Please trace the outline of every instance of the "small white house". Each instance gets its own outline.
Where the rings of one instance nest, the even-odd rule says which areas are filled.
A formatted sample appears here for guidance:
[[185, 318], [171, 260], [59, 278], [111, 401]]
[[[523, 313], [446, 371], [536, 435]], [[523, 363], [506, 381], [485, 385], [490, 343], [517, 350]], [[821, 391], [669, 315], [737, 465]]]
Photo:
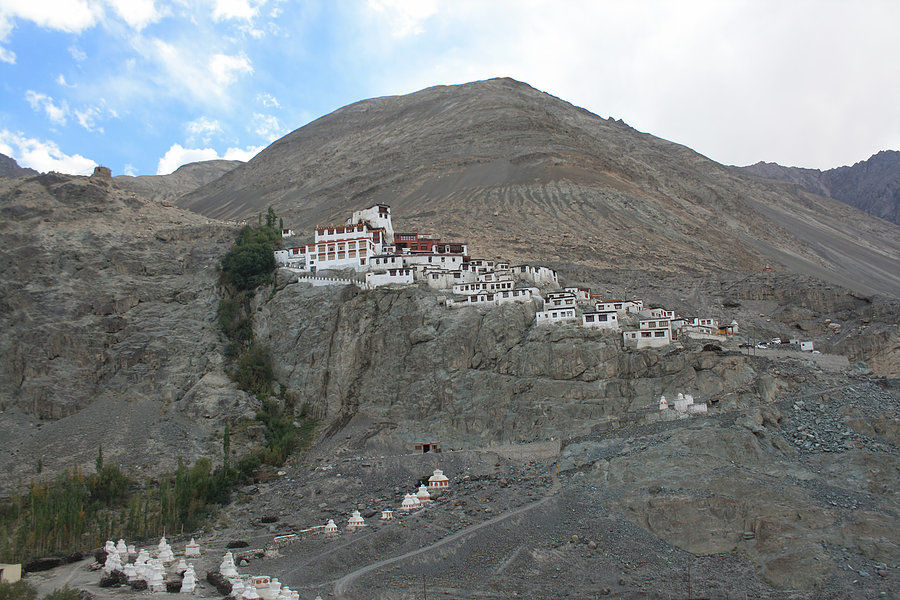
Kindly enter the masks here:
[[671, 330], [667, 327], [663, 328], [633, 330], [623, 332], [623, 340], [626, 347], [637, 348], [660, 347], [665, 346], [671, 343]]
[[294, 230], [288, 229], [282, 229], [281, 234], [282, 234], [282, 238], [286, 238], [293, 237], [295, 234]]
[[577, 302], [590, 302], [590, 289], [586, 288], [568, 287], [564, 288], [564, 292], [572, 294], [575, 296]]
[[535, 317], [535, 321], [537, 325], [560, 322], [577, 321], [577, 316], [574, 308], [562, 308], [558, 309], [554, 308], [554, 309], [536, 312]]
[[397, 269], [389, 269], [385, 272], [377, 273], [369, 271], [365, 275], [365, 280], [368, 285], [372, 287], [378, 287], [390, 285], [397, 285], [412, 284], [414, 280], [413, 270], [409, 268], [401, 268]]
[[800, 350], [806, 352], [811, 352], [814, 350], [814, 346], [812, 341], [800, 341]]
[[576, 296], [569, 292], [552, 292], [547, 294], [546, 295], [544, 305], [545, 310], [565, 308], [574, 308], [576, 304]]
[[618, 329], [618, 316], [616, 312], [587, 312], [582, 314], [582, 325], [586, 327]]

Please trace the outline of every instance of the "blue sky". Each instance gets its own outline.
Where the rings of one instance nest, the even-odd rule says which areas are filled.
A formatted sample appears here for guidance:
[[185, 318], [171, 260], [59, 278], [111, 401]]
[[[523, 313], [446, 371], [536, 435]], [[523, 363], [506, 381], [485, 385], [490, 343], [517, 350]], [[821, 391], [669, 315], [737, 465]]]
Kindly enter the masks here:
[[456, 83], [508, 75], [600, 114], [622, 118], [633, 127], [689, 146], [721, 163], [747, 164], [762, 160], [821, 169], [852, 163], [883, 149], [900, 149], [900, 79], [895, 75], [900, 51], [900, 2], [702, 1], [543, 2], [534, 0], [363, 0], [357, 1], [211, 0], [0, 0], [0, 151], [35, 169], [89, 174], [95, 164], [105, 164], [116, 174], [166, 174], [186, 162], [223, 157], [247, 160], [277, 138], [341, 106], [369, 97], [411, 92], [431, 85]]

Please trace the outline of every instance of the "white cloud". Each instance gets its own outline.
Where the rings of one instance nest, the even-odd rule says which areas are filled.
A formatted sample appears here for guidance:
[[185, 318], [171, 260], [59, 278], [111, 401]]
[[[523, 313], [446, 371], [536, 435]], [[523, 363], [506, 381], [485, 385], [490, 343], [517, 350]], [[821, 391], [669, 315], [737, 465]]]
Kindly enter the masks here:
[[[0, 9], [0, 43], [4, 43], [13, 29], [12, 21], [4, 15], [2, 9]], [[8, 49], [0, 46], [0, 61], [15, 64], [16, 57], [15, 53]]]
[[72, 33], [79, 33], [95, 25], [102, 16], [103, 11], [99, 3], [85, 0], [1, 0], [0, 5], [0, 17], [10, 20], [16, 18], [31, 21], [41, 27]]
[[0, 151], [13, 157], [21, 166], [33, 168], [41, 172], [56, 171], [72, 174], [89, 175], [98, 164], [94, 161], [78, 154], [68, 155], [62, 152], [54, 141], [42, 141], [35, 138], [28, 138], [20, 132], [13, 132], [4, 129], [0, 131]]
[[213, 12], [213, 19], [218, 22], [227, 19], [252, 20], [258, 13], [258, 7], [253, 5], [247, 0], [216, 0], [215, 6]]
[[221, 159], [247, 161], [264, 148], [262, 146], [242, 148], [228, 148], [222, 157], [212, 148], [185, 148], [176, 143], [172, 145], [163, 157], [159, 159], [157, 173], [159, 175], [166, 175], [173, 172], [182, 165], [194, 162]]
[[155, 6], [154, 0], [105, 0], [112, 6], [115, 11], [129, 26], [138, 31], [155, 22], [161, 19], [163, 15]]
[[239, 74], [252, 73], [253, 69], [248, 58], [244, 54], [236, 55], [214, 54], [209, 62], [209, 68], [216, 82], [221, 86], [227, 86], [234, 82]]
[[61, 86], [71, 88], [76, 86], [73, 84], [69, 84], [66, 80], [63, 74], [59, 74], [56, 79], [56, 83]]
[[256, 100], [261, 103], [264, 107], [271, 108], [280, 108], [280, 104], [276, 98], [270, 94], [266, 93], [261, 93], [257, 95]]
[[203, 143], [208, 143], [212, 136], [223, 131], [222, 127], [218, 120], [208, 118], [203, 115], [197, 119], [186, 123], [185, 127], [188, 133], [188, 137], [189, 141], [202, 140]]
[[386, 20], [392, 36], [396, 38], [403, 38], [420, 34], [424, 32], [424, 23], [438, 11], [438, 4], [436, 0], [369, 0], [368, 5], [370, 9]]
[[90, 106], [81, 110], [78, 109], [74, 110], [75, 115], [78, 122], [82, 127], [88, 131], [93, 132], [103, 133], [104, 131], [103, 127], [98, 127], [96, 124], [97, 119], [101, 118], [101, 112], [99, 108], [92, 106]]
[[68, 47], [69, 54], [76, 60], [80, 62], [86, 60], [87, 54], [76, 46], [72, 45]]
[[264, 149], [264, 146], [251, 146], [243, 149], [235, 147], [229, 148], [222, 157], [227, 160], [238, 160], [246, 162], [252, 158], [262, 150]]
[[123, 170], [123, 174], [129, 176], [137, 176], [137, 171], [135, 167], [131, 164], [127, 162], [124, 166]]
[[263, 138], [269, 143], [280, 137], [284, 134], [284, 130], [278, 119], [273, 115], [267, 115], [259, 113], [255, 113], [252, 120], [253, 122], [252, 129], [255, 134]]
[[37, 112], [44, 112], [50, 121], [57, 125], [65, 125], [70, 111], [68, 105], [65, 101], [58, 103], [51, 97], [45, 94], [36, 92], [32, 90], [28, 90], [25, 95], [25, 98], [33, 110]]

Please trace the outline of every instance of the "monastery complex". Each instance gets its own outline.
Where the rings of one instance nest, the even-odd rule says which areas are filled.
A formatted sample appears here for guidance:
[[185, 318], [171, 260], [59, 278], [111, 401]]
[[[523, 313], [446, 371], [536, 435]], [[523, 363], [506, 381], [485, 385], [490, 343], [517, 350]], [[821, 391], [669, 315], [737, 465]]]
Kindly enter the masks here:
[[[641, 299], [607, 299], [586, 289], [571, 287], [561, 288], [556, 272], [544, 266], [515, 265], [499, 260], [471, 258], [466, 242], [447, 242], [427, 235], [394, 232], [390, 207], [381, 203], [355, 212], [344, 224], [316, 227], [312, 243], [275, 251], [276, 265], [321, 282], [353, 282], [365, 288], [421, 284], [448, 295], [445, 304], [448, 308], [496, 306], [510, 302], [531, 302], [538, 308], [534, 318], [537, 325], [571, 323], [585, 327], [621, 331], [625, 348], [663, 347], [684, 337], [722, 341], [738, 332], [737, 321], [724, 325], [709, 317], [683, 318], [666, 309], [646, 307]], [[316, 275], [325, 271], [353, 271], [355, 280], [322, 278]], [[294, 230], [284, 229], [281, 236], [287, 240], [295, 236]]]

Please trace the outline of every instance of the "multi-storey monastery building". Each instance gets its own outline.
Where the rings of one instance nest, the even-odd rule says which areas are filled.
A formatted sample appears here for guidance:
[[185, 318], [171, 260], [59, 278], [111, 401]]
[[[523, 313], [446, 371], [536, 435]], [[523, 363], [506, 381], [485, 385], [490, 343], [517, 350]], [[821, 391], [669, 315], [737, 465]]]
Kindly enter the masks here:
[[[389, 205], [377, 204], [355, 212], [344, 224], [315, 227], [313, 243], [276, 251], [275, 258], [278, 265], [311, 275], [328, 270], [351, 270], [363, 276], [366, 287], [423, 283], [431, 289], [449, 291], [454, 295], [445, 301], [446, 307], [487, 306], [516, 302], [542, 301], [543, 309], [535, 313], [535, 324], [574, 322], [584, 327], [619, 330], [621, 318], [637, 319], [638, 329], [622, 331], [623, 341], [627, 348], [662, 347], [682, 337], [723, 339], [737, 332], [737, 322], [722, 327], [712, 318], [678, 318], [674, 312], [659, 308], [645, 308], [642, 299], [603, 300], [601, 295], [584, 288], [571, 287], [561, 290], [556, 272], [546, 266], [514, 265], [502, 261], [470, 258], [466, 242], [443, 241], [437, 237], [410, 232], [394, 233]], [[294, 231], [286, 229], [281, 232], [284, 238], [294, 237]], [[554, 290], [541, 293], [541, 288]]]

